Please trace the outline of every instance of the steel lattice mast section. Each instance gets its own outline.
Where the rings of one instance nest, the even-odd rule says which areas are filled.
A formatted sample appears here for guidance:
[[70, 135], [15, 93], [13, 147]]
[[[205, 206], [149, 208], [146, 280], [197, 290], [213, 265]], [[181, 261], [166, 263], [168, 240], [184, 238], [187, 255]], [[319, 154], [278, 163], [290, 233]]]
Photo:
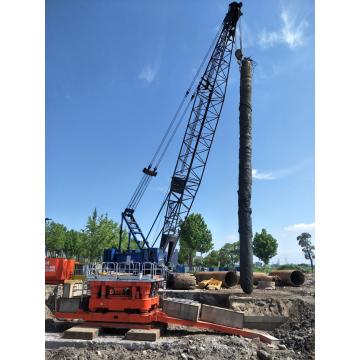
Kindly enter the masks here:
[[167, 250], [166, 266], [168, 265], [176, 246], [179, 236], [179, 222], [187, 218], [200, 185], [221, 112], [225, 97], [235, 35], [237, 21], [242, 14], [241, 9], [242, 3], [233, 2], [229, 5], [229, 9], [222, 24], [222, 29], [207, 66], [197, 88], [193, 105], [171, 182], [170, 190], [167, 199], [167, 205], [161, 237], [160, 248]]

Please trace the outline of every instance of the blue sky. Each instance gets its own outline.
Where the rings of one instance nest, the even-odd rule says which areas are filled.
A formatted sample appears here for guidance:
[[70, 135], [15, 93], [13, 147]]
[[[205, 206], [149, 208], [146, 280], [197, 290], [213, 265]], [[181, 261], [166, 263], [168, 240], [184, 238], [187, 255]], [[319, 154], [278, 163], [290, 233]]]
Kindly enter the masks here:
[[[46, 0], [46, 215], [70, 228], [82, 229], [94, 207], [118, 221], [140, 178], [142, 168], [148, 164], [195, 71], [208, 48], [226, 12], [229, 1], [174, 1], [156, 0], [152, 1]], [[304, 231], [314, 234], [314, 2], [301, 0], [281, 1], [244, 1], [242, 22], [244, 53], [255, 60], [253, 88], [253, 232], [266, 228], [279, 242], [278, 254], [272, 262], [305, 262], [295, 237]], [[226, 99], [202, 184], [192, 210], [202, 213], [212, 232], [216, 249], [225, 243], [237, 240], [237, 200], [239, 75], [238, 65], [234, 59], [231, 69]], [[184, 130], [183, 124], [163, 161], [159, 174], [151, 184], [137, 211], [137, 218], [145, 232], [153, 220], [168, 186]]]

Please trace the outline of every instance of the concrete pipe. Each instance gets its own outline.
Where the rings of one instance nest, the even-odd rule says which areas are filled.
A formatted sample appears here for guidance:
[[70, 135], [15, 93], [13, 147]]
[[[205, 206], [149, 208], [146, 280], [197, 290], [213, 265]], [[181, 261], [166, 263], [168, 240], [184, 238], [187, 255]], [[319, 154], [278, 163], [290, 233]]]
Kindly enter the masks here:
[[185, 273], [170, 273], [167, 282], [167, 287], [171, 289], [178, 290], [186, 290], [195, 289], [196, 287], [196, 281], [195, 277], [191, 274]]
[[275, 279], [275, 277], [273, 276], [271, 276], [265, 273], [259, 272], [254, 272], [253, 275], [253, 283], [254, 285], [258, 285], [260, 281], [274, 281]]
[[[266, 273], [262, 272], [253, 272], [253, 283], [254, 285], [258, 285], [259, 283], [259, 281], [274, 281], [275, 279], [275, 277], [274, 276], [270, 276]], [[240, 273], [237, 273], [239, 277], [240, 280]]]
[[275, 281], [267, 280], [259, 280], [257, 285], [257, 289], [272, 290], [274, 290], [276, 288], [275, 285]]
[[195, 274], [197, 283], [201, 282], [203, 280], [207, 280], [212, 278], [218, 280], [222, 281], [222, 286], [227, 287], [227, 288], [235, 286], [239, 281], [239, 277], [236, 271], [219, 271], [217, 272], [199, 272]]
[[279, 278], [281, 283], [285, 285], [296, 286], [301, 286], [305, 281], [305, 277], [304, 273], [298, 270], [280, 270], [276, 271], [272, 271], [269, 275], [271, 276], [275, 276]]

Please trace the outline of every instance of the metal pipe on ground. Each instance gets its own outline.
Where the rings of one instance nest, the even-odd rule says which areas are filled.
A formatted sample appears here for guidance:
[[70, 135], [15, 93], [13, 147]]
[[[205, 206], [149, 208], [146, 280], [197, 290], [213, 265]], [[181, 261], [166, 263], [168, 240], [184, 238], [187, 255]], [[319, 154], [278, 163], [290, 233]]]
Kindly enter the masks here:
[[187, 273], [170, 273], [167, 282], [167, 287], [171, 289], [178, 290], [186, 290], [195, 289], [196, 285], [196, 281], [195, 277], [191, 274]]
[[279, 271], [274, 271], [270, 272], [269, 276], [275, 276], [279, 278], [281, 282], [285, 285], [296, 286], [301, 286], [305, 281], [305, 277], [304, 273], [298, 270], [277, 270]]
[[254, 285], [258, 285], [259, 283], [259, 281], [274, 281], [274, 276], [269, 276], [268, 274], [261, 272], [254, 272], [253, 275], [253, 283]]
[[199, 272], [195, 274], [196, 279], [197, 283], [201, 282], [203, 280], [207, 280], [212, 278], [218, 280], [222, 281], [222, 285], [227, 288], [235, 286], [239, 281], [239, 275], [235, 272], [237, 271], [220, 271], [216, 272]]
[[[267, 273], [259, 272], [253, 272], [253, 285], [258, 285], [259, 283], [259, 281], [275, 281], [275, 277], [273, 276], [268, 275]], [[240, 279], [240, 274], [238, 271], [237, 275], [238, 273], [239, 281]], [[240, 281], [239, 282], [240, 285]]]

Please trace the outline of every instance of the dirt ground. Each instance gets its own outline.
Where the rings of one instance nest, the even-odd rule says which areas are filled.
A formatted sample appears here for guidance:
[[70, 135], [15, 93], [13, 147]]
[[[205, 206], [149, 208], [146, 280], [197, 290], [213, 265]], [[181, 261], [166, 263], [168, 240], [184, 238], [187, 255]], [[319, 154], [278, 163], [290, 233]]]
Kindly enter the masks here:
[[[287, 359], [302, 360], [315, 358], [315, 279], [313, 275], [308, 275], [305, 284], [300, 287], [282, 287], [275, 290], [255, 290], [250, 296], [239, 293], [239, 288], [219, 290], [223, 292], [238, 293], [233, 297], [229, 297], [230, 308], [243, 311], [247, 314], [282, 316], [289, 317], [286, 322], [270, 333], [281, 341], [278, 345], [267, 345], [256, 339], [250, 339], [234, 336], [217, 334], [202, 330], [188, 329], [181, 327], [170, 326], [163, 337], [171, 342], [155, 343], [151, 349], [144, 343], [139, 343], [135, 350], [130, 350], [120, 345], [109, 345], [93, 343], [84, 348], [66, 347], [55, 349], [46, 349], [45, 359], [63, 360], [74, 359], [82, 360], [143, 359], [184, 360], [207, 359], [255, 359], [266, 360]], [[46, 307], [45, 312], [46, 331], [60, 331], [52, 317], [51, 311]], [[52, 288], [47, 286], [46, 296], [52, 292]]]

